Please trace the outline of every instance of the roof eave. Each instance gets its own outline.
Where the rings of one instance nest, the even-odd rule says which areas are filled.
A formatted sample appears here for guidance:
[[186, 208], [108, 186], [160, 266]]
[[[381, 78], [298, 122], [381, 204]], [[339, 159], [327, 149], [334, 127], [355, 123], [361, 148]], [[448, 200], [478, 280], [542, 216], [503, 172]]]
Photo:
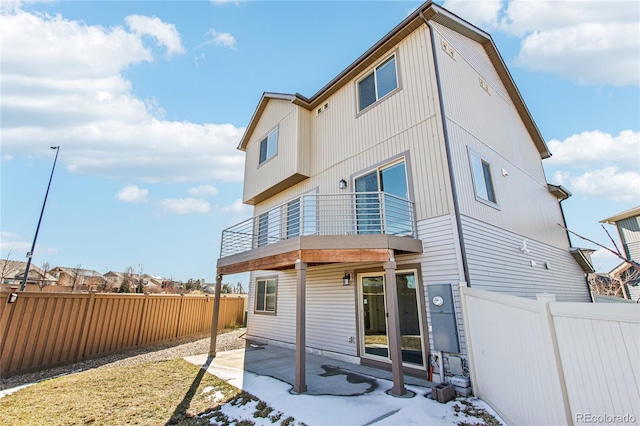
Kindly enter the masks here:
[[602, 220], [598, 223], [605, 223], [615, 225], [616, 222], [640, 215], [640, 206], [637, 206], [630, 209], [617, 214]]

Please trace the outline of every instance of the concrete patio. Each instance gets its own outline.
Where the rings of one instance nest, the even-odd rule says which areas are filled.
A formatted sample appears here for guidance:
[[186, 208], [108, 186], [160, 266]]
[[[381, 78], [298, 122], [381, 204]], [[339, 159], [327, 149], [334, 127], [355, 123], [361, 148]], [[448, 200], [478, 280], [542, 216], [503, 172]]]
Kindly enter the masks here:
[[[393, 379], [391, 371], [345, 362], [331, 358], [306, 353], [306, 378], [308, 390], [305, 395], [359, 396], [371, 392], [381, 386], [378, 379], [385, 380], [384, 386], [389, 386]], [[260, 376], [270, 377], [288, 384], [293, 388], [295, 380], [295, 351], [289, 349], [268, 345], [263, 346], [251, 345], [247, 348], [218, 353], [206, 369], [211, 373], [226, 380], [239, 379], [238, 374], [244, 371], [250, 372]], [[430, 392], [431, 382], [420, 378], [404, 375], [406, 385], [419, 386], [422, 390], [423, 397]], [[204, 366], [207, 362], [207, 354], [185, 358], [191, 363]], [[414, 396], [414, 392], [409, 391], [408, 397]]]

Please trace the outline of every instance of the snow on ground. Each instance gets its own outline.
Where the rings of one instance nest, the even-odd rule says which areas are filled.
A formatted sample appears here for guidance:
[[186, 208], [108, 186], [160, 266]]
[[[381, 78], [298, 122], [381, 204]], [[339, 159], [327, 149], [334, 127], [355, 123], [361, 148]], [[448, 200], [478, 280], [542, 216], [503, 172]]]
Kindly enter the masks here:
[[[392, 382], [376, 378], [379, 385], [377, 389], [367, 394], [349, 397], [324, 395], [295, 395], [290, 393], [291, 385], [270, 377], [260, 376], [242, 370], [212, 365], [208, 368], [208, 372], [250, 393], [266, 403], [277, 411], [284, 413], [283, 418], [291, 416], [298, 422], [303, 422], [310, 426], [337, 425], [427, 425], [456, 425], [461, 422], [484, 424], [481, 419], [467, 416], [461, 412], [456, 412], [456, 405], [463, 409], [463, 404], [458, 400], [443, 404], [425, 397], [429, 389], [417, 386], [406, 386], [417, 395], [412, 398], [399, 398], [388, 395], [384, 392], [392, 387]], [[229, 403], [222, 406], [222, 412], [232, 419], [253, 421], [257, 424], [274, 425], [270, 420], [253, 418], [253, 406], [233, 406]], [[485, 403], [475, 398], [463, 398], [475, 407], [484, 409], [498, 420], [498, 415]], [[196, 357], [187, 357], [187, 361], [197, 364], [201, 360]]]
[[28, 383], [30, 384], [26, 384], [3, 390], [0, 391], [0, 398], [2, 398], [5, 396], [9, 395], [22, 389], [32, 385], [36, 383]]

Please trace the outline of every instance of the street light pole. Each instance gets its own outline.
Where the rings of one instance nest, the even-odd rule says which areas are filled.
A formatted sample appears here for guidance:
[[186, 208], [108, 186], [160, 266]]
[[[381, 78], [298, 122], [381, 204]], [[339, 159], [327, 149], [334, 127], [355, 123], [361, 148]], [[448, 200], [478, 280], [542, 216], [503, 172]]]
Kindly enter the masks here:
[[51, 149], [55, 149], [56, 153], [49, 181], [40, 215], [31, 249], [27, 254], [27, 263], [24, 275], [21, 284], [20, 291], [24, 291], [26, 284], [31, 263], [33, 254], [35, 247], [37, 238], [43, 215], [54, 172], [60, 147], [61, 146], [52, 146]]

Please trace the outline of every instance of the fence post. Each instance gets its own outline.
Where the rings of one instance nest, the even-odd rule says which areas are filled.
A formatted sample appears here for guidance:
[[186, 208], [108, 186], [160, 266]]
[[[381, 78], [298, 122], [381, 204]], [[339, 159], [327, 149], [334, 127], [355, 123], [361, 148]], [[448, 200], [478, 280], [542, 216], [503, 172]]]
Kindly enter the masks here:
[[175, 339], [179, 337], [180, 328], [182, 324], [183, 316], [184, 295], [185, 294], [181, 294], [180, 297], [180, 302], [179, 309], [177, 326], [175, 335]]
[[469, 285], [465, 282], [460, 282], [459, 286], [462, 308], [464, 333], [466, 342], [467, 354], [469, 366], [472, 388], [475, 396], [481, 398], [479, 390], [481, 389], [477, 379], [476, 368], [473, 351], [473, 345], [471, 333], [471, 322], [469, 318], [467, 295], [466, 291]]
[[555, 295], [547, 294], [538, 294], [536, 297], [538, 304], [539, 316], [541, 320], [541, 325], [542, 335], [545, 347], [541, 348], [543, 353], [548, 353], [550, 360], [553, 365], [555, 374], [559, 382], [552, 384], [558, 386], [558, 390], [562, 399], [562, 408], [565, 416], [566, 424], [573, 424], [573, 420], [571, 412], [567, 389], [558, 345], [555, 327], [550, 309], [550, 303], [556, 301]]
[[82, 319], [80, 336], [81, 336], [80, 340], [79, 340], [75, 358], [76, 362], [80, 362], [84, 359], [86, 351], [86, 346], [91, 323], [92, 314], [94, 309], [96, 292], [94, 289], [89, 292], [89, 299]]
[[136, 347], [140, 346], [145, 329], [145, 323], [147, 315], [148, 307], [149, 293], [145, 293], [143, 303], [141, 316], [138, 330], [138, 334], [136, 340]]

